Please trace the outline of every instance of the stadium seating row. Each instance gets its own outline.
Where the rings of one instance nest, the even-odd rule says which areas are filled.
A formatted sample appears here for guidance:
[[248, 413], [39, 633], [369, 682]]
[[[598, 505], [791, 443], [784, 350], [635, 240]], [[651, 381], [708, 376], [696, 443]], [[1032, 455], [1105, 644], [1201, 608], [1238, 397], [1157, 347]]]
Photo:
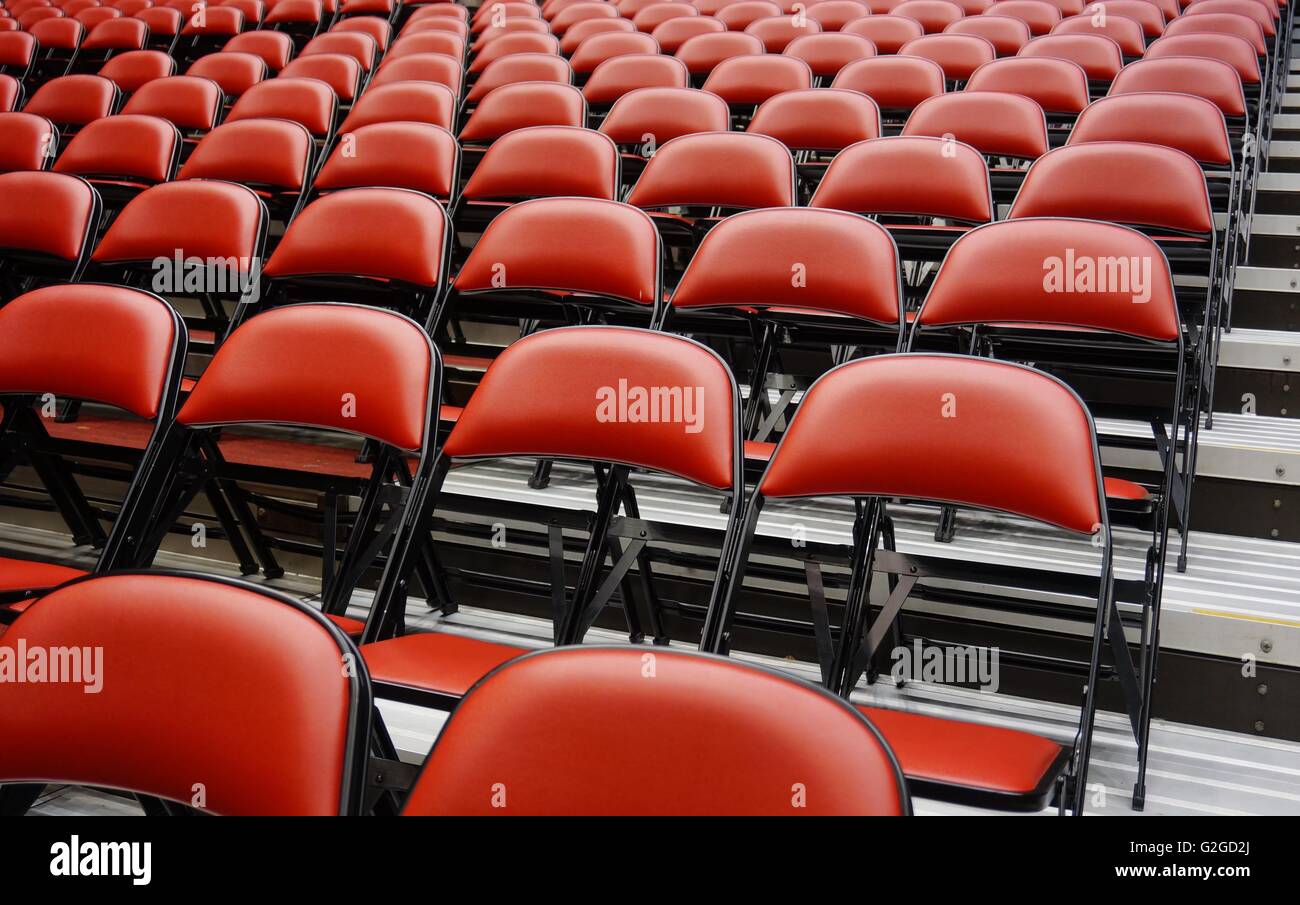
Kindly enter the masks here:
[[[523, 455], [604, 463], [606, 470], [596, 519], [609, 527], [631, 468], [662, 472], [741, 495], [739, 393], [728, 368], [713, 351], [682, 337], [634, 328], [587, 326], [541, 331], [514, 344], [494, 364], [444, 444], [436, 444], [430, 418], [441, 378], [438, 353], [418, 325], [395, 314], [358, 306], [309, 304], [284, 307], [251, 318], [234, 332], [182, 404], [178, 387], [186, 334], [170, 305], [138, 290], [80, 285], [37, 289], [0, 309], [7, 427], [36, 448], [50, 440], [33, 408], [35, 387], [127, 408], [156, 425], [96, 571], [144, 568], [152, 558], [165, 522], [194, 484], [196, 455], [221, 472], [220, 428], [254, 422], [287, 423], [361, 434], [382, 444], [373, 469], [383, 482], [405, 472], [408, 491], [390, 499], [392, 542], [360, 651], [375, 687], [458, 699], [492, 668], [521, 651], [443, 634], [390, 635], [451, 462]], [[1100, 669], [1102, 627], [1114, 611], [1099, 458], [1090, 417], [1078, 397], [1054, 378], [1021, 366], [949, 355], [909, 354], [869, 358], [832, 370], [810, 392], [747, 507], [733, 506], [700, 647], [724, 653], [741, 552], [748, 549], [763, 499], [847, 495], [872, 500], [868, 552], [879, 544], [884, 500], [901, 496], [1001, 509], [1099, 539], [1101, 574], [1091, 580], [1098, 595], [1095, 669]], [[1069, 758], [1074, 780], [1082, 784], [1094, 702], [1089, 694], [1075, 751], [1030, 735], [910, 714], [865, 712], [883, 723], [913, 788], [1006, 807], [1037, 809], [1048, 801]], [[618, 572], [597, 584], [605, 532], [596, 530], [571, 596], [558, 573], [557, 637], [563, 643], [577, 643]], [[693, 392], [691, 429], [683, 430], [685, 405], [649, 420], [601, 409], [602, 392], [619, 385]], [[949, 428], [937, 442], [946, 453], [970, 452], [969, 468], [928, 472], [911, 464], [924, 456], [925, 423]], [[846, 671], [872, 652], [861, 600], [842, 629]], [[28, 619], [39, 633], [45, 613], [59, 614], [61, 591], [32, 602], [33, 588], [4, 644], [23, 640]], [[996, 746], [1005, 756], [988, 765], [953, 755], [941, 740], [949, 730], [980, 746]], [[1003, 419], [1009, 407], [1024, 414], [1024, 431], [1005, 431], [994, 449], [988, 444], [989, 419]], [[827, 444], [826, 423], [842, 418], [851, 399], [863, 427]], [[844, 214], [822, 214], [845, 228], [886, 241], [880, 228]], [[46, 757], [45, 774], [7, 773], [7, 780], [66, 780]], [[1112, 242], [1143, 242], [1136, 233], [1099, 225]], [[954, 395], [963, 413], [956, 419], [944, 412], [943, 394]], [[994, 464], [1017, 475], [1014, 483], [992, 481]], [[870, 570], [870, 553], [854, 567], [859, 587]], [[1167, 287], [1151, 310], [1174, 311]], [[869, 429], [882, 422], [905, 428], [892, 434]], [[918, 423], [914, 431], [897, 421], [906, 412]], [[349, 547], [372, 542], [369, 527]], [[349, 393], [356, 408], [336, 404]], [[310, 349], [294, 342], [307, 334]]]

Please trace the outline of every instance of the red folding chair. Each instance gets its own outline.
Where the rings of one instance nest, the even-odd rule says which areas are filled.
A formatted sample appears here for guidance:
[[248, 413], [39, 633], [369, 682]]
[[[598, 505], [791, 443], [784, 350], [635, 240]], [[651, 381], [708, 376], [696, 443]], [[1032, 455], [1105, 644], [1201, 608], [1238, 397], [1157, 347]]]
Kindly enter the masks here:
[[[501, 667], [476, 684], [443, 729], [403, 809], [406, 815], [496, 814], [679, 815], [909, 815], [910, 799], [895, 759], [876, 728], [828, 694], [781, 675], [747, 665], [674, 651], [652, 653], [655, 681], [642, 680], [645, 652], [626, 648], [589, 648], [529, 654]], [[646, 779], [628, 784], [629, 773]]]
[[[356, 660], [356, 649], [337, 629], [296, 601], [270, 590], [235, 581], [180, 573], [153, 574], [125, 573], [77, 581], [43, 598], [10, 627], [0, 642], [9, 651], [55, 647], [104, 652], [98, 692], [87, 695], [88, 683], [0, 683], [0, 725], [8, 741], [0, 755], [0, 781], [37, 784], [5, 786], [3, 811], [23, 814], [45, 783], [107, 787], [163, 801], [154, 813], [186, 813], [188, 809], [227, 815], [360, 815], [373, 704], [363, 665], [347, 671], [339, 663]], [[240, 682], [230, 681], [231, 657], [240, 662]], [[140, 750], [142, 734], [150, 740], [147, 755]]]
[[[124, 484], [133, 485], [142, 461], [141, 451], [175, 413], [187, 343], [185, 331], [174, 311], [157, 295], [119, 287], [91, 284], [49, 286], [26, 293], [0, 308], [0, 394], [3, 398], [1, 471], [8, 481], [17, 466], [29, 466], [69, 530], [73, 544], [102, 546], [108, 538], [100, 522], [114, 517], [110, 510], [92, 504], [76, 479], [74, 464], [85, 459], [111, 464]], [[46, 591], [87, 572], [64, 564], [0, 557], [0, 621], [9, 622]], [[85, 402], [96, 403], [104, 409], [73, 424], [57, 420], [54, 413]], [[127, 436], [138, 437], [139, 442], [123, 442]]]
[[[854, 500], [854, 529], [848, 561], [850, 579], [841, 604], [832, 609], [823, 589], [820, 563], [828, 555], [842, 561], [845, 547], [811, 542], [794, 554], [807, 561], [809, 594], [823, 686], [846, 697], [881, 653], [904, 642], [897, 619], [917, 584], [935, 580], [1047, 592], [1065, 585], [1094, 604], [1076, 615], [1092, 624], [1091, 655], [1077, 744], [1067, 748], [1033, 734], [859, 706], [894, 743], [910, 787], [918, 794], [1005, 809], [1039, 810], [1058, 792], [1061, 805], [1082, 813], [1104, 632], [1113, 606], [1111, 551], [1092, 417], [1070, 389], [1050, 376], [1016, 365], [956, 356], [913, 354], [881, 356], [850, 362], [827, 373], [808, 391], [749, 502], [728, 596], [706, 619], [700, 648], [718, 652], [742, 649], [745, 624], [739, 601], [747, 563], [754, 555], [792, 556], [789, 542], [770, 543], [759, 535], [759, 520], [768, 501], [846, 497]], [[1095, 574], [1060, 575], [897, 551], [890, 511], [897, 499], [953, 502], [1022, 516], [1085, 538], [1100, 538]], [[873, 620], [867, 603], [873, 572], [886, 574], [890, 593]], [[960, 417], [945, 415], [954, 401]], [[1069, 786], [1060, 787], [1068, 763]]]

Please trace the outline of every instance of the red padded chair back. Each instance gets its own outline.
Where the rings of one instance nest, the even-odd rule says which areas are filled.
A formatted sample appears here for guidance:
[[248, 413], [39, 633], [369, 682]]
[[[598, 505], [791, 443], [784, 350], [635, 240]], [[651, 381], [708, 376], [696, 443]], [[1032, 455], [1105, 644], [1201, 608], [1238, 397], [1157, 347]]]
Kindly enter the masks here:
[[174, 36], [178, 34], [182, 26], [184, 18], [179, 10], [161, 7], [143, 9], [132, 16], [144, 22], [149, 26], [151, 36]]
[[340, 134], [346, 134], [363, 126], [381, 123], [406, 122], [425, 123], [449, 129], [455, 116], [456, 96], [444, 85], [427, 82], [398, 82], [389, 85], [371, 86], [354, 105], [340, 128]]
[[[694, 15], [692, 16], [679, 16], [665, 20], [654, 26], [650, 33], [660, 45], [661, 51], [666, 54], [676, 54], [686, 41], [699, 35], [721, 33], [727, 30], [725, 24], [710, 16]], [[648, 15], [664, 5], [645, 11]]]
[[293, 40], [289, 35], [281, 32], [259, 30], [245, 33], [233, 37], [222, 47], [222, 52], [233, 52], [250, 53], [261, 57], [271, 71], [277, 72], [287, 64], [293, 53]]
[[94, 120], [111, 115], [117, 102], [118, 94], [116, 85], [107, 78], [94, 75], [69, 75], [50, 80], [39, 88], [24, 107], [25, 112], [43, 116], [60, 125], [83, 125]]
[[445, 282], [451, 228], [444, 210], [436, 200], [417, 192], [391, 188], [358, 188], [329, 193], [308, 205], [293, 219], [263, 271], [271, 279], [336, 275], [400, 282], [429, 289], [439, 289]]
[[1072, 130], [1067, 146], [1096, 142], [1128, 141], [1149, 143], [1179, 149], [1203, 164], [1230, 166], [1234, 163], [1231, 142], [1222, 111], [1211, 101], [1194, 95], [1168, 92], [1140, 92], [1130, 94], [1114, 95], [1098, 100], [1085, 109]]
[[851, 22], [870, 15], [870, 6], [857, 0], [821, 0], [810, 5], [806, 11], [807, 17], [819, 23], [824, 31], [829, 32], [838, 31]]
[[510, 18], [499, 26], [490, 26], [477, 35], [470, 49], [470, 53], [477, 53], [495, 40], [507, 34], [525, 32], [544, 34], [551, 34], [548, 24], [540, 19]]
[[580, 90], [572, 85], [546, 82], [522, 82], [497, 87], [480, 102], [460, 132], [460, 141], [492, 141], [513, 130], [534, 125], [558, 125], [585, 126], [587, 113], [585, 99]]
[[619, 98], [601, 124], [600, 130], [619, 144], [642, 144], [649, 134], [661, 145], [685, 134], [726, 131], [730, 125], [729, 111], [725, 101], [709, 92], [686, 88], [668, 88], [648, 87], [633, 90]]
[[1142, 26], [1137, 21], [1118, 14], [1107, 13], [1103, 22], [1088, 14], [1072, 16], [1063, 20], [1053, 28], [1052, 34], [1068, 34], [1097, 35], [1109, 37], [1116, 42], [1125, 57], [1140, 57], [1145, 51], [1145, 42]]
[[[1199, 33], [1226, 34], [1238, 36], [1250, 43], [1258, 56], [1267, 56], [1270, 44], [1258, 23], [1244, 16], [1233, 13], [1206, 14], [1181, 17], [1168, 25], [1164, 34], [1168, 36]], [[1251, 2], [1249, 5], [1259, 10], [1262, 16], [1268, 18], [1268, 13], [1258, 4]]]
[[686, 88], [689, 84], [689, 74], [684, 63], [674, 57], [658, 54], [648, 55], [629, 55], [611, 58], [597, 66], [582, 89], [583, 94], [589, 104], [612, 104], [630, 92], [643, 88]]
[[[632, 23], [637, 30], [653, 34], [664, 22], [686, 18], [707, 18], [722, 27], [715, 29], [710, 25], [709, 31], [726, 31], [726, 25], [715, 18], [701, 16], [700, 10], [692, 4], [683, 2], [655, 2], [633, 14]], [[704, 33], [692, 31], [691, 34]]]
[[[1145, 39], [1157, 38], [1162, 34], [1166, 24], [1166, 19], [1161, 7], [1150, 0], [1105, 0], [1106, 16], [1123, 16], [1134, 20], [1141, 26]], [[1085, 14], [1096, 11], [1085, 7]], [[1253, 5], [1254, 0], [1243, 0]]]
[[616, 463], [668, 473], [715, 489], [733, 489], [739, 474], [738, 394], [730, 371], [717, 354], [692, 340], [670, 334], [632, 328], [593, 326], [556, 328], [537, 332], [512, 344], [493, 361], [444, 445], [443, 453], [454, 458], [541, 457]]
[[511, 199], [558, 196], [588, 197], [615, 200], [619, 186], [619, 162], [617, 146], [609, 137], [593, 130], [566, 126], [536, 126], [513, 131], [492, 144], [484, 155], [465, 186], [462, 197], [468, 200]]
[[965, 14], [961, 7], [946, 0], [904, 0], [906, 1], [893, 6], [890, 12], [895, 15], [906, 16], [919, 22], [927, 33], [940, 33], [950, 24], [961, 19]]
[[643, 652], [635, 648], [582, 647], [540, 652], [515, 659], [482, 679], [459, 704], [432, 751], [405, 807], [406, 815], [783, 815], [908, 815], [911, 807], [900, 769], [881, 735], [847, 703], [813, 686], [730, 660], [676, 651]]
[[[95, 676], [78, 682], [0, 683], [0, 726], [7, 741], [0, 752], [0, 780], [53, 782], [114, 788], [164, 798], [211, 813], [229, 815], [334, 815], [360, 812], [362, 775], [372, 703], [362, 659], [350, 642], [321, 616], [282, 594], [231, 581], [176, 574], [122, 573], [76, 581], [48, 594], [28, 609], [0, 639], [0, 646], [16, 657], [18, 647], [72, 649]], [[238, 661], [238, 681], [232, 681], [232, 660]], [[342, 668], [349, 655], [353, 670]]]
[[43, 50], [75, 50], [79, 47], [86, 28], [76, 18], [47, 18], [31, 24], [28, 29]]
[[333, 126], [337, 107], [337, 99], [333, 90], [324, 82], [310, 78], [275, 78], [252, 85], [238, 100], [227, 115], [226, 122], [260, 118], [281, 118], [300, 123], [308, 129], [314, 137], [321, 138], [328, 135]]
[[775, 54], [766, 54], [759, 56], [743, 56], [724, 60], [714, 67], [704, 82], [703, 89], [715, 93], [730, 104], [747, 106], [760, 104], [772, 97], [787, 91], [811, 89], [813, 85], [813, 73], [807, 63], [795, 57]]
[[789, 150], [777, 140], [763, 135], [731, 132], [713, 132], [686, 135], [663, 144], [649, 161], [627, 199], [629, 204], [647, 208], [678, 206], [718, 206], [728, 208], [753, 208], [787, 206], [795, 204], [795, 168]]
[[[657, 305], [661, 292], [659, 235], [648, 215], [636, 208], [616, 202], [581, 198], [540, 198], [516, 204], [493, 219], [456, 276], [453, 288], [462, 293], [520, 290], [550, 290], [585, 294], [650, 306]], [[582, 242], [556, 242], [556, 236], [583, 236]]]
[[96, 247], [92, 260], [98, 263], [150, 262], [159, 257], [171, 259], [179, 249], [185, 258], [195, 257], [212, 260], [238, 259], [246, 264], [258, 256], [265, 230], [265, 209], [256, 193], [245, 186], [215, 181], [190, 180], [153, 186], [131, 200], [114, 221]]
[[1008, 16], [982, 15], [975, 15], [957, 21], [945, 28], [945, 34], [958, 34], [982, 37], [993, 45], [998, 56], [1014, 56], [1030, 39], [1031, 35], [1028, 25], [1021, 19]]
[[98, 176], [136, 178], [152, 183], [166, 182], [175, 174], [181, 139], [176, 127], [166, 120], [151, 116], [121, 114], [92, 122], [74, 136], [55, 163], [54, 171], [92, 178]]
[[0, 112], [13, 112], [20, 106], [23, 94], [23, 86], [19, 80], [10, 75], [0, 74]]
[[937, 137], [952, 136], [955, 140], [967, 143], [983, 154], [1034, 159], [1047, 151], [1048, 141], [1045, 116], [1041, 107], [1035, 102], [1023, 96], [985, 91], [963, 91], [930, 98], [919, 104], [906, 121], [902, 134], [908, 136], [919, 135]]
[[[1115, 141], [1069, 145], [1049, 152], [1031, 166], [1011, 208], [1008, 219], [1031, 217], [1074, 217], [1196, 234], [1209, 235], [1215, 228], [1204, 172], [1194, 159], [1180, 150], [1146, 143]], [[1113, 178], [1114, 173], [1125, 173], [1124, 183]]]
[[1090, 535], [1104, 524], [1099, 460], [1091, 417], [1078, 397], [1065, 384], [1037, 370], [989, 359], [949, 355], [907, 354], [877, 356], [851, 362], [826, 373], [807, 392], [758, 486], [764, 497], [862, 496], [927, 500], [1007, 512]]
[[1225, 116], [1244, 117], [1247, 111], [1242, 82], [1235, 69], [1223, 61], [1204, 57], [1184, 56], [1145, 59], [1132, 63], [1125, 67], [1113, 81], [1109, 94], [1113, 96], [1138, 92], [1174, 92], [1200, 96], [1215, 103]]
[[696, 35], [684, 41], [678, 48], [674, 55], [685, 63], [692, 74], [705, 75], [723, 60], [738, 56], [761, 55], [766, 52], [761, 40], [754, 36], [738, 32], [723, 32]]
[[15, 172], [0, 175], [0, 195], [5, 203], [0, 206], [0, 248], [34, 252], [72, 262], [82, 258], [97, 229], [101, 207], [97, 192], [84, 180], [70, 175], [42, 172]]
[[1261, 81], [1259, 60], [1251, 43], [1243, 38], [1228, 34], [1192, 33], [1159, 38], [1147, 48], [1146, 57], [1150, 59], [1190, 56], [1220, 60], [1234, 66], [1243, 84], [1258, 85]]
[[619, 15], [612, 4], [601, 2], [586, 2], [573, 4], [562, 10], [550, 20], [551, 33], [562, 37], [571, 26], [579, 22], [595, 18], [615, 18]]
[[1090, 101], [1087, 73], [1074, 61], [1053, 58], [1009, 57], [988, 62], [975, 71], [965, 85], [966, 91], [987, 91], [1020, 94], [1036, 102], [1048, 113], [1077, 115], [1085, 109]]
[[1021, 48], [1017, 55], [1024, 57], [1044, 57], [1070, 60], [1079, 64], [1091, 80], [1109, 83], [1124, 66], [1120, 45], [1114, 39], [1102, 34], [1072, 34], [1055, 33], [1035, 38]]
[[932, 60], [941, 66], [947, 79], [953, 81], [965, 81], [980, 66], [996, 58], [997, 52], [993, 44], [985, 38], [967, 34], [928, 34], [907, 43], [900, 51], [901, 56], [916, 56]]
[[[426, 31], [402, 36], [394, 43], [386, 55], [386, 59], [393, 59], [416, 54], [432, 53], [446, 56], [458, 62], [462, 62], [465, 52], [466, 40], [460, 36], [446, 31]], [[369, 40], [364, 36], [358, 35], [348, 36], [322, 35], [312, 41], [319, 46], [323, 44], [328, 46], [340, 38], [346, 38], [353, 42]], [[358, 62], [365, 63], [373, 60], [373, 41], [369, 41], [372, 45], [369, 56], [358, 56]], [[330, 37], [330, 41], [320, 42], [320, 37]], [[305, 48], [303, 54], [307, 53], [309, 48]]]
[[[196, 14], [188, 17], [181, 31], [181, 35], [212, 37], [231, 36], [236, 35], [243, 31], [246, 24], [242, 10], [229, 7], [204, 6], [202, 19]], [[289, 3], [297, 0], [288, 0]]]
[[319, 54], [342, 54], [352, 57], [362, 69], [368, 72], [373, 68], [377, 50], [377, 41], [373, 36], [359, 32], [339, 32], [335, 31], [316, 36], [304, 46], [301, 57], [307, 57]]
[[[501, 39], [494, 41], [476, 54], [467, 71], [471, 74], [477, 74], [487, 67], [490, 63], [505, 56], [520, 53], [542, 53], [559, 54], [559, 42], [554, 36], [547, 34], [538, 34], [527, 32], [503, 35]], [[611, 22], [618, 20], [604, 20]]]
[[176, 67], [175, 60], [170, 56], [159, 51], [143, 50], [128, 52], [116, 55], [106, 62], [100, 69], [98, 74], [113, 81], [123, 93], [132, 93], [148, 82], [173, 75]]
[[747, 128], [750, 133], [767, 135], [776, 139], [792, 150], [839, 151], [857, 142], [879, 137], [881, 133], [880, 110], [872, 99], [859, 92], [842, 89], [818, 88], [781, 93], [766, 101], [757, 109]]
[[335, 94], [340, 102], [350, 104], [357, 96], [363, 76], [362, 67], [352, 55], [341, 53], [318, 53], [308, 56], [302, 56], [290, 62], [280, 73], [280, 78], [298, 78], [315, 79], [325, 82]]
[[122, 113], [156, 116], [167, 120], [182, 129], [209, 130], [215, 125], [223, 104], [223, 92], [217, 83], [209, 79], [191, 75], [155, 79], [142, 86], [133, 94], [123, 109]]
[[0, 117], [0, 172], [19, 171], [39, 171], [47, 168], [51, 157], [58, 145], [58, 130], [48, 119], [30, 113], [14, 112], [1, 112]]
[[[621, 33], [632, 33], [638, 31], [635, 23], [629, 18], [618, 18], [614, 19], [591, 19], [576, 23], [565, 32], [562, 42], [549, 35], [539, 36], [554, 42], [555, 52], [572, 55], [587, 38], [598, 34]], [[499, 41], [493, 41], [483, 49], [485, 51]]]
[[521, 83], [539, 82], [569, 85], [573, 80], [573, 72], [568, 63], [563, 57], [545, 53], [527, 53], [512, 55], [498, 59], [486, 67], [466, 96], [466, 101], [475, 102], [486, 97], [490, 92], [499, 87]]
[[1062, 12], [1055, 4], [1041, 0], [1001, 0], [987, 9], [986, 14], [1019, 18], [1029, 26], [1031, 33], [1036, 36], [1048, 34], [1051, 30], [1062, 18]]
[[810, 202], [811, 207], [829, 208], [866, 214], [936, 217], [983, 224], [994, 218], [988, 167], [978, 151], [962, 143], [921, 136], [899, 136], [862, 142], [844, 150], [832, 162]]
[[[869, 39], [859, 35], [831, 33], [798, 36], [787, 44], [782, 53], [804, 60], [817, 77], [833, 78], [847, 65], [858, 60], [874, 57], [878, 50]], [[840, 2], [840, 0], [826, 0], [826, 2]], [[854, 2], [854, 0], [843, 0], [843, 2]]]
[[569, 60], [574, 72], [584, 74], [593, 72], [598, 65], [609, 59], [630, 54], [656, 54], [660, 51], [658, 44], [650, 35], [637, 32], [610, 32], [591, 36], [580, 45]]
[[902, 297], [897, 251], [888, 231], [863, 217], [845, 212], [799, 208], [775, 208], [741, 213], [719, 223], [705, 237], [674, 292], [671, 305], [677, 309], [749, 306], [831, 312], [902, 329]]
[[313, 183], [315, 191], [329, 191], [345, 188], [380, 186], [409, 189], [430, 195], [445, 202], [455, 190], [459, 163], [459, 147], [454, 137], [445, 129], [432, 124], [415, 122], [388, 122], [363, 126], [350, 132], [353, 153], [344, 153], [347, 148], [341, 144], [330, 156]]
[[241, 423], [291, 424], [335, 430], [376, 439], [402, 450], [422, 450], [431, 439], [429, 425], [438, 379], [437, 355], [422, 328], [406, 317], [383, 309], [353, 305], [309, 304], [276, 308], [254, 316], [235, 329], [218, 350], [177, 416], [178, 422], [194, 427]]
[[820, 33], [822, 29], [818, 21], [806, 15], [801, 16], [774, 16], [756, 20], [745, 27], [744, 31], [760, 38], [768, 54], [782, 53], [791, 42], [800, 37]]
[[1173, 343], [1181, 335], [1172, 281], [1165, 256], [1152, 239], [1132, 229], [1105, 222], [1039, 218], [999, 222], [975, 229], [957, 240], [944, 262], [917, 319], [919, 327], [980, 323], [1031, 323], [1087, 328]]
[[[1240, 15], [1250, 19], [1256, 23], [1267, 38], [1273, 38], [1276, 34], [1276, 23], [1268, 6], [1255, 0], [1199, 0], [1185, 11], [1184, 16], [1193, 19], [1206, 15], [1216, 16], [1225, 15]], [[1238, 27], [1233, 25], [1234, 31]]]
[[872, 41], [880, 54], [895, 54], [909, 41], [924, 34], [923, 26], [916, 20], [905, 16], [884, 14], [886, 15], [872, 15], [849, 22], [842, 29], [844, 33], [859, 35]]
[[906, 57], [887, 55], [853, 62], [845, 66], [834, 79], [832, 87], [859, 91], [873, 99], [882, 109], [911, 110], [928, 98], [943, 95], [945, 88], [945, 77], [942, 68], [933, 61], [919, 57]]
[[151, 419], [161, 413], [177, 357], [185, 352], [185, 330], [168, 304], [153, 294], [123, 287], [83, 283], [44, 287], [22, 295], [0, 308], [0, 394], [45, 394], [96, 401]]
[[392, 35], [392, 27], [387, 19], [372, 15], [352, 17], [340, 20], [330, 29], [330, 33], [341, 34], [357, 33], [369, 35], [374, 41], [377, 49], [381, 53], [386, 50], [390, 43]]
[[148, 26], [140, 20], [133, 18], [109, 18], [95, 25], [82, 43], [82, 50], [143, 50], [148, 37]]
[[198, 179], [224, 180], [250, 186], [269, 187], [276, 190], [295, 191], [302, 189], [306, 182], [312, 154], [312, 138], [306, 128], [295, 122], [276, 119], [249, 119], [223, 124], [204, 136], [181, 169], [179, 180]]

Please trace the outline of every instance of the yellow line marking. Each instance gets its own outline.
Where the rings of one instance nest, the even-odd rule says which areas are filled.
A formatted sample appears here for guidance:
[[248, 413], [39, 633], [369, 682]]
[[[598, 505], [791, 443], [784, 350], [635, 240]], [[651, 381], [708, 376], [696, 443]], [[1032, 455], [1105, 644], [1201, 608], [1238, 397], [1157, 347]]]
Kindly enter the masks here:
[[1198, 615], [1212, 616], [1237, 620], [1285, 626], [1289, 627], [1300, 628], [1300, 621], [1243, 615], [1199, 608], [1194, 608], [1193, 612]]

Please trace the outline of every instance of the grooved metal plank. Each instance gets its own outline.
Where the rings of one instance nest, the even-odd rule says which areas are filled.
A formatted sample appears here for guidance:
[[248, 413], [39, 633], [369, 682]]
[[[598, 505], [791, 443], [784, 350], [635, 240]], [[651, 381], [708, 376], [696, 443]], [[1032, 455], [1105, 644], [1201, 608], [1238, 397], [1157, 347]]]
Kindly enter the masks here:
[[1260, 174], [1258, 182], [1259, 191], [1268, 192], [1300, 192], [1300, 173], [1267, 172]]
[[[1162, 628], [1165, 647], [1234, 657], [1258, 647], [1262, 625], [1276, 635], [1268, 661], [1300, 666], [1300, 544], [1193, 532], [1190, 539], [1188, 572], [1167, 571]], [[962, 511], [956, 540], [946, 544], [933, 541], [937, 510], [924, 507], [897, 507], [895, 522], [899, 548], [905, 552], [984, 563], [1048, 568], [1080, 574], [1097, 574], [1099, 552], [1088, 539], [1008, 516]], [[530, 467], [523, 461], [479, 464], [454, 472], [447, 491], [467, 498], [504, 500], [578, 509], [590, 507], [595, 494], [589, 476], [582, 470], [557, 465], [548, 488], [538, 491], [525, 486]], [[766, 506], [757, 531], [767, 538], [792, 539], [798, 535], [813, 543], [848, 544], [851, 536], [852, 508], [847, 500], [773, 501]], [[720, 495], [671, 479], [637, 474], [635, 481], [641, 512], [648, 519], [722, 530], [726, 519], [719, 509]], [[1145, 533], [1116, 527], [1114, 537], [1116, 570], [1121, 577], [1140, 578], [1148, 541]], [[1077, 623], [998, 614], [996, 622], [1078, 632]], [[918, 601], [917, 611], [956, 613], [957, 607]]]
[[1300, 216], [1256, 213], [1251, 216], [1251, 227], [1253, 235], [1290, 236], [1300, 239]]
[[1300, 271], [1287, 268], [1274, 268], [1243, 265], [1237, 268], [1234, 288], [1240, 290], [1270, 292], [1300, 292]]
[[[1201, 429], [1197, 463], [1197, 474], [1227, 479], [1290, 485], [1300, 484], [1300, 420], [1216, 411], [1213, 430]], [[1118, 467], [1154, 468], [1154, 457], [1141, 451], [1117, 449], [1103, 449], [1103, 461]], [[1104, 436], [1146, 438], [1150, 429], [1143, 424], [1102, 419], [1097, 422], [1098, 435]]]
[[1218, 361], [1221, 367], [1290, 372], [1300, 371], [1300, 333], [1285, 331], [1273, 331], [1237, 328], [1222, 336]]

